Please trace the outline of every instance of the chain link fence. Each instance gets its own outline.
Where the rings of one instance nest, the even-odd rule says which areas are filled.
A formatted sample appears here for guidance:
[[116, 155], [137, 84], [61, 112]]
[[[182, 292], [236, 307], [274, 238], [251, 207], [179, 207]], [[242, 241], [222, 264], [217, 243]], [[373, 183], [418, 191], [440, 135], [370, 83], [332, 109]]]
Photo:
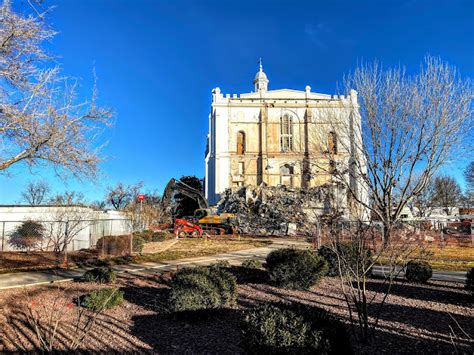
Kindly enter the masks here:
[[[428, 220], [424, 221], [403, 221], [396, 224], [393, 229], [393, 237], [399, 238], [403, 238], [409, 243], [424, 244], [442, 246], [455, 245], [469, 247], [474, 247], [474, 222], [466, 221], [461, 221], [453, 222], [433, 220]], [[314, 245], [319, 248], [322, 244], [326, 243], [330, 240], [332, 235], [336, 234], [341, 241], [347, 241], [351, 240], [351, 236], [362, 222], [358, 221], [345, 221], [330, 224], [314, 223], [311, 233], [311, 240]], [[374, 234], [374, 238], [380, 241], [383, 241], [383, 225], [379, 222], [366, 222], [365, 225], [370, 226], [371, 232]]]
[[133, 232], [130, 221], [126, 219], [103, 219], [89, 220], [71, 219], [69, 220], [37, 220], [15, 221], [0, 221], [0, 252], [11, 251], [77, 251], [83, 249], [88, 249], [95, 248], [99, 240], [107, 236], [119, 236], [128, 235]]
[[0, 221], [0, 270], [23, 270], [70, 266], [71, 264], [78, 265], [93, 263], [100, 258], [129, 255], [132, 253], [133, 241], [132, 237], [133, 233], [132, 223], [127, 219], [96, 219], [92, 220], [69, 219], [65, 220], [35, 220], [13, 221]]

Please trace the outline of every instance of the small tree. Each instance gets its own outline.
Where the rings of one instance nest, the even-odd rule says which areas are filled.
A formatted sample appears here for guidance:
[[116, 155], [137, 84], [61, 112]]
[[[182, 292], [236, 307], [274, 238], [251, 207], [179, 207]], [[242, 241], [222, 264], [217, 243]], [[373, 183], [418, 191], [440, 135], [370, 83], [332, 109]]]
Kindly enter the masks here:
[[9, 244], [16, 248], [20, 249], [24, 249], [28, 252], [32, 249], [40, 246], [43, 240], [44, 236], [45, 228], [41, 223], [31, 220], [27, 220], [17, 227], [11, 236], [9, 242]]
[[143, 182], [140, 182], [133, 184], [127, 186], [120, 182], [115, 186], [109, 186], [107, 189], [107, 193], [105, 199], [115, 210], [122, 210], [134, 202], [140, 190], [143, 186]]
[[49, 205], [62, 206], [72, 206], [76, 205], [76, 206], [85, 204], [85, 199], [84, 195], [80, 192], [72, 191], [65, 191], [65, 192], [61, 194], [57, 194], [49, 199], [48, 203]]
[[40, 181], [36, 182], [29, 182], [25, 189], [21, 194], [22, 200], [30, 205], [40, 205], [46, 202], [48, 194], [50, 191], [50, 187], [46, 181]]
[[[383, 238], [383, 228], [382, 224], [350, 223], [344, 223], [340, 221], [333, 221], [332, 225], [329, 226], [327, 236], [328, 243], [325, 247], [330, 250], [336, 267], [336, 274], [340, 280], [341, 291], [346, 303], [353, 332], [361, 342], [369, 342], [378, 323], [385, 302], [391, 291], [392, 285], [402, 270], [398, 265], [404, 264], [415, 256], [419, 247], [415, 242], [408, 243], [409, 235], [406, 230], [400, 229], [392, 234], [392, 238], [387, 243]], [[382, 293], [379, 297], [371, 296], [367, 289], [367, 282], [375, 265], [380, 265], [383, 269]], [[345, 245], [340, 245], [343, 240]], [[371, 308], [373, 313], [369, 314]]]
[[93, 210], [85, 207], [72, 205], [65, 205], [63, 206], [58, 206], [53, 209], [52, 208], [51, 219], [46, 229], [47, 246], [48, 248], [52, 247], [53, 251], [63, 255], [63, 262], [68, 263], [67, 253], [68, 247], [79, 234], [83, 230], [90, 226], [94, 218], [94, 214]]
[[466, 167], [464, 171], [464, 177], [466, 181], [466, 186], [465, 201], [467, 206], [470, 207], [474, 207], [474, 161], [471, 161]]
[[435, 206], [442, 207], [445, 213], [449, 215], [452, 213], [452, 208], [458, 205], [462, 198], [462, 194], [461, 187], [453, 177], [445, 175], [441, 175], [434, 178], [434, 183], [432, 199], [432, 204]]

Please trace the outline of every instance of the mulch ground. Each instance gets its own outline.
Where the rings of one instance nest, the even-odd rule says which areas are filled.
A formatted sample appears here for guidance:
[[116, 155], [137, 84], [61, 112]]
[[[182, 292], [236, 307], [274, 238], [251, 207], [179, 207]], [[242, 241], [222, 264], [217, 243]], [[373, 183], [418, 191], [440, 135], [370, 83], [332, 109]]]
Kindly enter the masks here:
[[[47, 251], [36, 251], [28, 252], [13, 251], [9, 252], [0, 252], [0, 272], [6, 272], [12, 270], [29, 270], [33, 269], [37, 270], [63, 266], [63, 256], [53, 252]], [[68, 252], [68, 261], [70, 265], [81, 264], [97, 261], [98, 257], [98, 252], [95, 250], [84, 250], [82, 251]]]
[[[271, 301], [295, 301], [309, 304], [326, 309], [337, 317], [346, 322], [349, 316], [336, 278], [326, 278], [311, 291], [296, 291], [279, 289], [263, 283], [240, 283], [238, 289], [238, 306], [234, 309], [225, 309], [195, 316], [191, 314], [168, 314], [167, 307], [169, 273], [163, 275], [146, 273], [139, 276], [124, 275], [119, 278], [115, 285], [125, 292], [125, 301], [123, 305], [107, 311], [99, 317], [90, 335], [82, 345], [81, 350], [92, 351], [179, 353], [242, 353], [239, 325], [241, 311], [262, 302]], [[383, 310], [372, 344], [363, 346], [352, 339], [355, 353], [456, 353], [471, 353], [474, 346], [474, 311], [471, 296], [457, 283], [432, 282], [427, 285], [417, 285], [397, 283]], [[24, 316], [25, 305], [34, 301], [39, 313], [46, 309], [49, 313], [58, 291], [62, 293], [65, 303], [70, 303], [74, 298], [104, 286], [79, 282], [69, 282], [58, 285], [0, 291], [0, 352], [33, 350], [37, 344]], [[64, 307], [64, 326], [59, 329], [58, 347], [63, 349], [71, 335], [71, 325], [75, 318], [76, 307]], [[374, 279], [368, 283], [369, 292], [378, 300], [384, 286], [380, 280]]]

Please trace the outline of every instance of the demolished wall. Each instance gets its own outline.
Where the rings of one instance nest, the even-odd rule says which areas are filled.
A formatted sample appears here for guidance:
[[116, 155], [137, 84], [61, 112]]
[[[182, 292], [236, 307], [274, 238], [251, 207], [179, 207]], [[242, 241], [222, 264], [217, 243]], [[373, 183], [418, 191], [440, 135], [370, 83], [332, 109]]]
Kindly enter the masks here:
[[219, 213], [227, 212], [236, 214], [239, 225], [239, 231], [244, 234], [271, 235], [286, 235], [290, 234], [309, 235], [314, 229], [314, 222], [318, 221], [322, 216], [332, 213], [336, 210], [345, 211], [345, 202], [340, 198], [341, 194], [345, 196], [338, 185], [326, 185], [307, 189], [295, 188], [285, 186], [271, 187], [263, 184], [259, 186], [248, 186], [226, 190], [222, 195], [217, 207]]

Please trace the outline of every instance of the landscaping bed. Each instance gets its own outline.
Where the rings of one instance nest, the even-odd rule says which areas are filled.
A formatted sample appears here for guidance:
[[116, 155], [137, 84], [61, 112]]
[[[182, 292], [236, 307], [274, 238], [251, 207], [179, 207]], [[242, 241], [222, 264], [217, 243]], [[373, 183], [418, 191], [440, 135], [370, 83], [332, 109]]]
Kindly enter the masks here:
[[[345, 322], [348, 318], [344, 300], [339, 290], [339, 278], [324, 277], [319, 285], [307, 291], [282, 289], [269, 285], [262, 280], [257, 283], [248, 283], [245, 277], [238, 277], [238, 294], [237, 305], [233, 307], [181, 315], [170, 313], [168, 303], [170, 274], [161, 274], [150, 271], [139, 277], [125, 274], [119, 276], [114, 286], [124, 292], [125, 303], [101, 314], [90, 335], [78, 350], [95, 351], [181, 353], [244, 353], [240, 330], [241, 312], [268, 301], [299, 302], [324, 309]], [[463, 333], [474, 335], [474, 311], [471, 297], [463, 288], [463, 284], [432, 281], [425, 285], [397, 282], [380, 318], [380, 325], [371, 344], [363, 346], [352, 340], [355, 353], [455, 353], [453, 342], [459, 352], [468, 352], [474, 345]], [[31, 300], [40, 302], [51, 308], [58, 286], [51, 285], [23, 290], [17, 289], [3, 291], [0, 296], [0, 352], [11, 351], [32, 350], [35, 345], [31, 331], [27, 329], [23, 313], [27, 291]], [[104, 286], [95, 283], [68, 282], [61, 284], [61, 290], [68, 299], [74, 299]], [[367, 284], [371, 295], [379, 298], [384, 287], [380, 279], [373, 279]], [[73, 310], [68, 310], [64, 320], [71, 323], [74, 319]], [[64, 342], [68, 335], [62, 333], [59, 338]], [[239, 268], [231, 268], [232, 273], [239, 273]]]
[[[0, 252], [0, 273], [5, 273], [18, 271], [37, 270], [41, 270], [54, 268], [65, 267], [63, 263], [63, 255], [48, 251], [32, 251], [27, 253], [19, 251], [9, 251], [7, 252]], [[82, 251], [68, 252], [68, 262], [69, 266], [93, 263], [98, 259], [99, 255], [97, 250], [80, 250]]]

